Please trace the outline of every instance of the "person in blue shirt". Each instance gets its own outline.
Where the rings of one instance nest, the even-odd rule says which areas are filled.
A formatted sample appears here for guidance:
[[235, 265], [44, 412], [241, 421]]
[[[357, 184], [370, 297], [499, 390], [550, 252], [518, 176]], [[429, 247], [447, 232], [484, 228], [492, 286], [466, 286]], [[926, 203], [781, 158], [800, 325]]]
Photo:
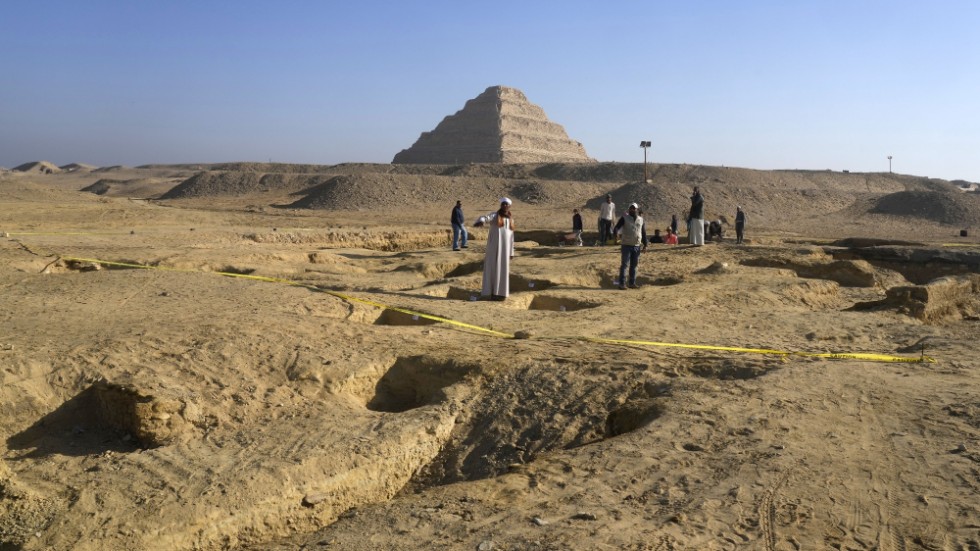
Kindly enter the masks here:
[[458, 200], [452, 211], [451, 220], [453, 234], [452, 247], [454, 251], [458, 251], [462, 248], [467, 248], [467, 231], [465, 228], [465, 221], [460, 200]]

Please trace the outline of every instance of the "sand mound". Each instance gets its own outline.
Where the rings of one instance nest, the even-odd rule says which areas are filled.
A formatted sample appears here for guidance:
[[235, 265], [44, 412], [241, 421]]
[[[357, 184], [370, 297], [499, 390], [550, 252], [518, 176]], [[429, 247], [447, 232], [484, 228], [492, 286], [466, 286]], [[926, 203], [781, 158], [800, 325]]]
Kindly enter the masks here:
[[196, 197], [206, 197], [239, 196], [276, 190], [281, 191], [299, 190], [308, 187], [314, 187], [323, 183], [327, 180], [326, 176], [297, 175], [285, 173], [264, 174], [256, 172], [218, 172], [209, 171], [196, 174], [162, 195], [160, 199], [178, 199]]
[[111, 179], [103, 178], [90, 185], [80, 189], [80, 191], [113, 197], [127, 197], [152, 198], [157, 197], [169, 190], [177, 183], [174, 179], [162, 178]]
[[81, 189], [80, 191], [92, 193], [99, 195], [104, 195], [109, 192], [113, 185], [117, 185], [125, 183], [125, 180], [101, 179], [94, 183]]
[[[749, 228], [797, 232], [803, 225], [816, 225], [837, 236], [846, 231], [862, 235], [868, 227], [878, 228], [896, 216], [904, 217], [906, 225], [916, 223], [906, 214], [936, 223], [957, 226], [970, 225], [980, 218], [979, 198], [974, 194], [963, 194], [947, 181], [898, 174], [792, 170], [771, 171], [678, 164], [649, 164], [644, 182], [642, 163], [567, 163], [422, 165], [348, 164], [327, 166], [262, 163], [230, 163], [217, 165], [181, 165], [168, 167], [199, 170], [194, 175], [159, 196], [163, 199], [254, 198], [268, 205], [296, 209], [343, 211], [410, 209], [420, 211], [460, 199], [468, 209], [492, 209], [501, 195], [513, 198], [521, 208], [534, 207], [535, 223], [546, 229], [566, 226], [571, 208], [583, 208], [584, 221], [589, 229], [607, 192], [612, 194], [620, 214], [630, 202], [638, 202], [648, 220], [648, 230], [666, 226], [675, 214], [683, 226], [689, 207], [692, 188], [699, 185], [705, 197], [705, 219], [721, 220], [728, 230], [738, 205], [747, 211]], [[115, 185], [106, 193], [121, 195], [131, 193]]]
[[13, 168], [14, 171], [20, 172], [40, 174], [54, 174], [59, 173], [63, 170], [52, 163], [45, 161], [37, 161], [25, 163]]
[[880, 214], [915, 217], [941, 223], [967, 226], [980, 224], [980, 197], [973, 194], [966, 194], [958, 192], [934, 191], [904, 191], [886, 195], [875, 200], [870, 212]]
[[462, 180], [449, 177], [436, 176], [408, 175], [397, 178], [390, 175], [376, 174], [361, 174], [345, 176], [337, 176], [316, 187], [309, 190], [306, 196], [287, 207], [333, 210], [360, 210], [384, 206], [429, 204], [445, 202], [458, 196], [470, 203], [485, 203], [491, 205], [508, 190], [506, 181], [488, 179], [464, 184]]

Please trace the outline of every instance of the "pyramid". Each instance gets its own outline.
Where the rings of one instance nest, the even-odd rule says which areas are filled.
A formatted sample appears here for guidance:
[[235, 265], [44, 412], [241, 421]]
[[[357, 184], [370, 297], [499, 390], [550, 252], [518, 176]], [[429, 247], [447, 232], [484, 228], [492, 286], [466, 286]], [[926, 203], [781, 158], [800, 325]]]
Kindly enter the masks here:
[[571, 140], [561, 125], [551, 122], [540, 107], [529, 102], [519, 89], [493, 85], [475, 98], [468, 101], [460, 111], [444, 118], [432, 132], [423, 132], [415, 144], [395, 155], [392, 163], [438, 164], [491, 163], [595, 162], [586, 153], [581, 143]]

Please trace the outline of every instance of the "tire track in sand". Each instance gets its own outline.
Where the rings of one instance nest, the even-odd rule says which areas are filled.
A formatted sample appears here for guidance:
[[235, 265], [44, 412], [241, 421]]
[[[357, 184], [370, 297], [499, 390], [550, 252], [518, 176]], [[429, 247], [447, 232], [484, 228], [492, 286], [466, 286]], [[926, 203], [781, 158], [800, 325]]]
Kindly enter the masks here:
[[771, 486], [764, 492], [760, 501], [758, 509], [759, 519], [759, 524], [766, 551], [776, 551], [776, 543], [777, 539], [776, 526], [776, 510], [775, 503], [778, 492], [789, 476], [789, 472], [786, 472]]

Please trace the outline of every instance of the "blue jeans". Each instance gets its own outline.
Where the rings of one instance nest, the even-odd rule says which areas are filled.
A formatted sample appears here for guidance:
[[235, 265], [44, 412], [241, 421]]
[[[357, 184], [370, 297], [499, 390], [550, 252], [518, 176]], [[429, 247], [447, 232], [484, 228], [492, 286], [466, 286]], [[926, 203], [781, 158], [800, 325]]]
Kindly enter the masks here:
[[461, 246], [465, 247], [467, 243], [467, 232], [465, 228], [461, 225], [453, 224], [453, 233], [452, 248], [457, 249]]
[[629, 265], [629, 285], [636, 285], [636, 274], [641, 248], [640, 246], [624, 246], [621, 246], [621, 264], [619, 272], [619, 285], [626, 285], [625, 277], [627, 264]]
[[612, 220], [600, 219], [599, 224], [600, 242], [604, 246], [611, 235], [612, 225]]

